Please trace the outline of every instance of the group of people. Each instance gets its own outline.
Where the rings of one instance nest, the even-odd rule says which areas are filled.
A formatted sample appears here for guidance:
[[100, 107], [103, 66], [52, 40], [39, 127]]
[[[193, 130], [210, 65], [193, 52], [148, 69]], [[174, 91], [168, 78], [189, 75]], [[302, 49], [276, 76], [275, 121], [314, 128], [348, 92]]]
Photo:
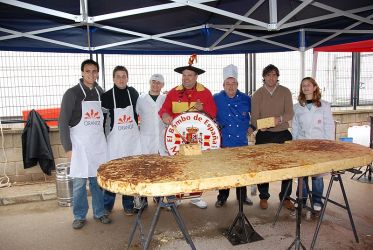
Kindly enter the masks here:
[[[106, 92], [96, 83], [100, 67], [95, 61], [88, 59], [81, 64], [82, 77], [77, 85], [67, 90], [63, 97], [59, 121], [60, 139], [67, 156], [70, 160], [70, 175], [73, 179], [73, 229], [80, 229], [85, 225], [88, 208], [86, 185], [88, 180], [92, 197], [93, 218], [104, 224], [110, 223], [109, 213], [113, 209], [115, 194], [108, 191], [102, 191], [97, 183], [96, 175], [99, 165], [113, 159], [131, 155], [152, 154], [168, 155], [164, 142], [164, 131], [177, 115], [186, 112], [202, 112], [215, 120], [221, 131], [221, 147], [236, 147], [248, 145], [248, 136], [256, 132], [256, 144], [279, 143], [294, 139], [334, 139], [334, 125], [330, 105], [321, 99], [320, 89], [314, 79], [309, 77], [302, 80], [300, 87], [299, 102], [293, 106], [291, 93], [289, 89], [279, 84], [279, 69], [273, 65], [269, 65], [263, 69], [263, 86], [256, 91], [251, 98], [246, 94], [238, 90], [238, 68], [232, 64], [223, 68], [223, 90], [214, 95], [202, 84], [197, 81], [198, 76], [206, 71], [193, 66], [193, 61], [187, 66], [176, 68], [175, 72], [182, 74], [182, 83], [172, 89], [165, 95], [161, 93], [165, 81], [161, 74], [152, 75], [149, 82], [149, 92], [140, 96], [134, 87], [128, 86], [128, 70], [123, 66], [116, 66], [113, 71], [114, 86]], [[322, 176], [312, 177], [314, 207], [322, 207], [321, 197], [323, 190]], [[290, 200], [292, 180], [284, 180], [282, 184], [279, 199], [285, 198], [284, 205], [289, 210], [294, 210], [294, 205]], [[261, 209], [268, 209], [269, 183], [258, 184]], [[133, 196], [122, 195], [122, 203], [125, 213], [129, 215], [136, 213]], [[257, 130], [257, 119], [275, 117], [275, 127]], [[254, 204], [247, 195], [247, 187], [240, 187], [236, 189], [236, 199], [242, 199], [244, 204], [249, 205]], [[229, 195], [229, 189], [219, 190], [215, 207], [224, 207]], [[191, 199], [191, 203], [200, 208], [206, 208], [207, 204], [201, 197]], [[292, 120], [292, 133], [288, 130]], [[308, 194], [303, 191], [304, 197]]]

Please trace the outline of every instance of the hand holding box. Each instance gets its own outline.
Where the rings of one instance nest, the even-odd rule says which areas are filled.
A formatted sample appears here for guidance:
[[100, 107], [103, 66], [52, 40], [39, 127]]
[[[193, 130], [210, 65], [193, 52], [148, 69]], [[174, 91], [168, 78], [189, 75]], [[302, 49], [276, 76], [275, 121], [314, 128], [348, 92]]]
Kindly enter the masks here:
[[275, 117], [269, 117], [267, 118], [258, 119], [257, 121], [257, 129], [259, 129], [275, 127]]

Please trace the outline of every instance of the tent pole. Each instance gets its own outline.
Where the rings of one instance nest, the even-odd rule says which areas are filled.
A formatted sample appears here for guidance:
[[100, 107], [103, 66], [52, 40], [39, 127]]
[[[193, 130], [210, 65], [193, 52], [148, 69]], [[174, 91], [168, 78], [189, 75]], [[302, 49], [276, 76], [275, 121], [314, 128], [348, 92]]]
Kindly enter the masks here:
[[88, 50], [90, 54], [90, 58], [92, 59], [91, 47], [90, 36], [90, 29], [88, 17], [88, 1], [86, 0], [80, 0], [80, 10], [82, 17], [82, 23], [84, 23], [86, 24], [87, 32], [87, 40]]
[[250, 53], [250, 86], [249, 95], [251, 96], [254, 92], [256, 89], [256, 54], [254, 53]]
[[305, 31], [306, 30], [302, 29], [300, 31], [300, 42], [299, 46], [300, 56], [300, 67], [301, 65], [300, 72], [300, 80], [304, 78], [305, 74], [305, 50], [306, 46], [305, 41]]
[[[245, 53], [245, 94], [248, 94], [249, 77], [249, 69], [250, 65], [249, 60], [248, 53]], [[251, 84], [251, 78], [250, 80], [250, 86]]]
[[313, 51], [313, 55], [312, 68], [312, 78], [316, 79], [317, 66], [318, 60], [318, 53], [317, 51]]
[[352, 64], [351, 69], [352, 67], [351, 78], [351, 103], [353, 107], [353, 110], [356, 110], [356, 108], [359, 102], [359, 98], [360, 78], [360, 52], [352, 52]]
[[102, 83], [103, 89], [106, 90], [105, 74], [105, 65], [104, 54], [101, 54], [101, 67], [102, 71], [101, 69]]

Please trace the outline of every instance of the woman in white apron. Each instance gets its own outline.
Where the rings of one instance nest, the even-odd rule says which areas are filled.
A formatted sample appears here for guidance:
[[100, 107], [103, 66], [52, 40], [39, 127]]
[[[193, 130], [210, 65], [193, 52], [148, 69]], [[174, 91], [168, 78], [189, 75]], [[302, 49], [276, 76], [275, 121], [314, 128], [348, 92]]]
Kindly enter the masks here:
[[[107, 151], [108, 153], [107, 160], [110, 160], [128, 156], [137, 155], [141, 154], [140, 136], [138, 126], [135, 119], [134, 108], [129, 88], [127, 85], [128, 78], [126, 70], [123, 66], [118, 66], [114, 69], [113, 76], [115, 86], [103, 95], [103, 99], [110, 97], [113, 103], [111, 115], [113, 115], [113, 119], [110, 117], [112, 124], [111, 130], [107, 137]], [[133, 196], [122, 195], [122, 203], [125, 213], [129, 215], [133, 214], [134, 212]], [[105, 190], [104, 195], [104, 205], [106, 210], [110, 212], [113, 208], [116, 194]], [[116, 98], [119, 94], [123, 98], [128, 99], [129, 105], [123, 108], [118, 107]], [[137, 92], [133, 87], [131, 91]], [[111, 109], [104, 104], [103, 107]]]

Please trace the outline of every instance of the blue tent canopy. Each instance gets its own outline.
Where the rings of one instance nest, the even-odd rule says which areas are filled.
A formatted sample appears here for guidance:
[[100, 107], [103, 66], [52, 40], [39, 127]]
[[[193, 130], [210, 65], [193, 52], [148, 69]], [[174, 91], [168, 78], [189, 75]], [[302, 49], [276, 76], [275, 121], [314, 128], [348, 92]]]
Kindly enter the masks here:
[[307, 0], [180, 0], [165, 1], [159, 0], [93, 0], [66, 0], [62, 1], [30, 0], [19, 1], [13, 0], [0, 0], [0, 50], [19, 51], [87, 52], [98, 53], [139, 54], [189, 54], [193, 53], [206, 54], [247, 53], [290, 51], [303, 51], [312, 48], [365, 40], [373, 38], [373, 0], [321, 0], [317, 1]]

